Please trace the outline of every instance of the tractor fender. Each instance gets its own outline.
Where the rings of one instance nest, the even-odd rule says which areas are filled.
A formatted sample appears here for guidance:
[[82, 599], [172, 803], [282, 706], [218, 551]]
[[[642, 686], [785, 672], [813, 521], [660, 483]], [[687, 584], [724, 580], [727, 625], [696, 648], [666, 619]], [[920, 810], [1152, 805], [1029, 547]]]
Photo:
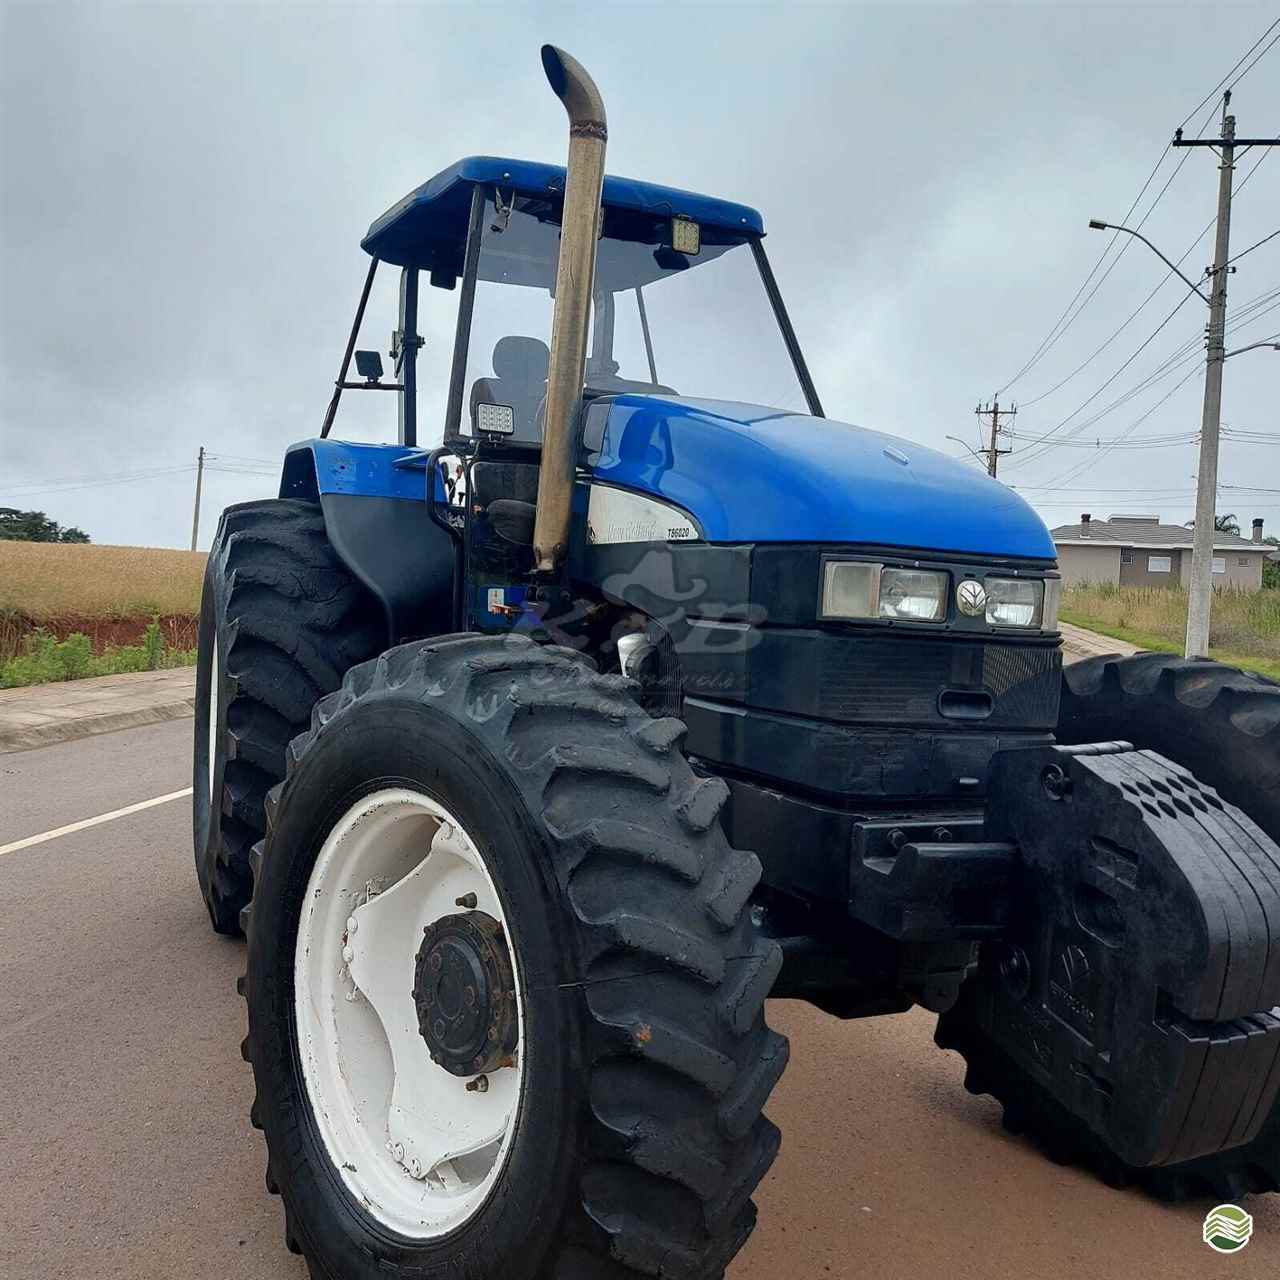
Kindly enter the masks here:
[[[458, 570], [458, 549], [452, 536], [434, 519], [427, 498], [426, 451], [399, 445], [362, 444], [315, 438], [290, 447], [284, 461], [279, 496], [313, 503], [322, 510], [327, 540], [342, 563], [372, 593], [384, 610], [388, 645], [451, 631], [453, 626], [452, 605], [455, 575]], [[443, 482], [437, 474], [435, 500], [444, 501]]]

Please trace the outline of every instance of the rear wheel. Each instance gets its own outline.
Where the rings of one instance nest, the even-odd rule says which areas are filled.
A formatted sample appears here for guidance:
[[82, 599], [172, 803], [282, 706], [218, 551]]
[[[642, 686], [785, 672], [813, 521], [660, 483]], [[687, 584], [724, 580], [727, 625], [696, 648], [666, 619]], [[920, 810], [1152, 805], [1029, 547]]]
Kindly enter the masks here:
[[632, 700], [628, 681], [597, 675], [577, 656], [521, 640], [469, 636], [402, 646], [350, 672], [341, 691], [318, 703], [310, 730], [291, 746], [289, 776], [269, 802], [270, 834], [255, 851], [246, 979], [249, 1031], [244, 1048], [257, 1082], [254, 1121], [266, 1131], [269, 1188], [283, 1195], [287, 1240], [319, 1277], [443, 1280], [620, 1280], [638, 1277], [718, 1278], [755, 1223], [751, 1193], [777, 1153], [778, 1133], [760, 1111], [786, 1060], [787, 1042], [764, 1026], [763, 1005], [782, 959], [776, 946], [754, 934], [746, 905], [761, 872], [757, 858], [729, 848], [719, 823], [724, 784], [695, 777], [679, 749], [680, 722], [650, 719]]
[[338, 687], [346, 669], [378, 652], [386, 631], [375, 601], [341, 564], [326, 539], [322, 513], [311, 504], [287, 500], [266, 500], [229, 507], [223, 515], [206, 567], [200, 614], [194, 743], [193, 810], [195, 860], [200, 889], [217, 933], [239, 933], [239, 914], [250, 895], [249, 851], [265, 830], [263, 806], [267, 791], [284, 776], [286, 744], [306, 727], [315, 700]]
[[[1140, 749], [1153, 750], [1191, 772], [1250, 818], [1275, 841], [1280, 842], [1280, 684], [1206, 659], [1187, 660], [1158, 652], [1132, 656], [1103, 656], [1065, 667], [1058, 740], [1066, 745], [1125, 740]], [[1252, 1142], [1223, 1152], [1153, 1169], [1135, 1170], [1124, 1165], [990, 1040], [980, 1025], [974, 983], [967, 983], [959, 1004], [939, 1019], [938, 1044], [960, 1051], [967, 1061], [966, 1088], [993, 1096], [1003, 1105], [1005, 1126], [1013, 1131], [1030, 1133], [1055, 1160], [1089, 1165], [1111, 1183], [1138, 1183], [1162, 1198], [1178, 1200], [1204, 1195], [1232, 1201], [1252, 1192], [1280, 1192], [1280, 1103]]]

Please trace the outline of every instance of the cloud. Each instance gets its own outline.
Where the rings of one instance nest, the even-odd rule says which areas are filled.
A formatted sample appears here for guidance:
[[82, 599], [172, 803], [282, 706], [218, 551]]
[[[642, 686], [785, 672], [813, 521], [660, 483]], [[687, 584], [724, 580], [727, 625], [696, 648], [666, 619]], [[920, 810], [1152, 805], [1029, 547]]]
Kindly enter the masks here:
[[[1028, 5], [555, 6], [118, 4], [50, 6], [21, 3], [0, 8], [0, 160], [3, 189], [0, 309], [0, 502], [12, 491], [106, 541], [183, 545], [190, 525], [191, 474], [36, 496], [38, 483], [192, 463], [200, 443], [224, 454], [276, 460], [287, 443], [317, 431], [366, 265], [357, 242], [372, 218], [462, 154], [483, 152], [562, 160], [564, 117], [543, 82], [536, 48], [550, 37], [579, 55], [603, 87], [611, 114], [610, 169], [741, 200], [764, 210], [770, 254], [830, 413], [953, 451], [944, 436], [973, 433], [972, 408], [1024, 363], [1102, 249], [1088, 217], [1120, 218], [1176, 124], [1274, 15], [1266, 6]], [[1033, 495], [1050, 522], [1136, 503], [1175, 521], [1189, 514], [1194, 448], [1113, 455], [1070, 483], [1095, 489]], [[1161, 264], [1139, 247], [1130, 251], [1055, 350], [1008, 393], [1026, 402], [1078, 365], [1160, 279]], [[1215, 175], [1208, 155], [1193, 154], [1144, 230], [1176, 257], [1212, 215]], [[1073, 410], [1150, 331], [1175, 300], [1168, 287], [1115, 345], [1060, 391], [1018, 415], [1019, 430], [1040, 435]], [[1275, 429], [1269, 357], [1249, 354], [1228, 367], [1224, 417], [1256, 430]], [[1263, 165], [1239, 199], [1234, 234], [1241, 246], [1272, 230], [1280, 196], [1280, 164]], [[1277, 53], [1236, 91], [1241, 127], [1261, 131], [1277, 122]], [[423, 381], [438, 391], [451, 348], [451, 297], [432, 295]], [[212, 534], [217, 506], [272, 490], [271, 475], [209, 477], [203, 542]], [[1034, 463], [1009, 458], [1009, 480], [1042, 486], [1086, 458], [1085, 450], [1066, 445]], [[1221, 471], [1228, 484], [1274, 472], [1274, 447], [1227, 442]], [[1241, 302], [1276, 284], [1280, 240], [1242, 261], [1232, 295]], [[1196, 379], [1138, 430], [1155, 436], [1199, 424]], [[1116, 384], [1123, 389], [1201, 327], [1196, 303]], [[394, 435], [393, 405], [344, 405], [343, 429], [369, 439]], [[388, 271], [371, 306], [366, 340], [385, 350], [393, 322], [395, 279]], [[1280, 518], [1276, 497], [1232, 499], [1227, 508]], [[1090, 430], [1103, 438], [1129, 424], [1126, 408]], [[1111, 502], [1106, 488], [1163, 491]]]

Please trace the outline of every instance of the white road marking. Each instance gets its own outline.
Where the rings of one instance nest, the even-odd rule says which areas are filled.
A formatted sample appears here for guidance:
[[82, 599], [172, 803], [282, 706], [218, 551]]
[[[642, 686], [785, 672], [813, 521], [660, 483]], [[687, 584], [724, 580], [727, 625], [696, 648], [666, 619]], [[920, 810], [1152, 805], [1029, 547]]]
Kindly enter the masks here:
[[182, 798], [191, 796], [193, 788], [188, 787], [182, 790], [145, 800], [110, 812], [86, 819], [0, 846], [0, 855], [14, 852], [123, 817]]

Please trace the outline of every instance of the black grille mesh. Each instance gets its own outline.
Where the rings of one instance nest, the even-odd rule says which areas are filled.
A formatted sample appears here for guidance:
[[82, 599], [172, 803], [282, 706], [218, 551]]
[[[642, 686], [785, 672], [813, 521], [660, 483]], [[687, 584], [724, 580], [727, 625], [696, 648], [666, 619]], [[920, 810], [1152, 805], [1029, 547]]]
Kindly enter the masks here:
[[993, 712], [983, 723], [993, 726], [1051, 729], [1057, 722], [1061, 660], [1055, 649], [997, 642], [973, 643], [896, 638], [883, 640], [844, 636], [840, 643], [821, 645], [819, 689], [823, 717], [836, 721], [944, 725], [950, 722], [938, 709], [938, 697], [944, 690], [991, 694]]

